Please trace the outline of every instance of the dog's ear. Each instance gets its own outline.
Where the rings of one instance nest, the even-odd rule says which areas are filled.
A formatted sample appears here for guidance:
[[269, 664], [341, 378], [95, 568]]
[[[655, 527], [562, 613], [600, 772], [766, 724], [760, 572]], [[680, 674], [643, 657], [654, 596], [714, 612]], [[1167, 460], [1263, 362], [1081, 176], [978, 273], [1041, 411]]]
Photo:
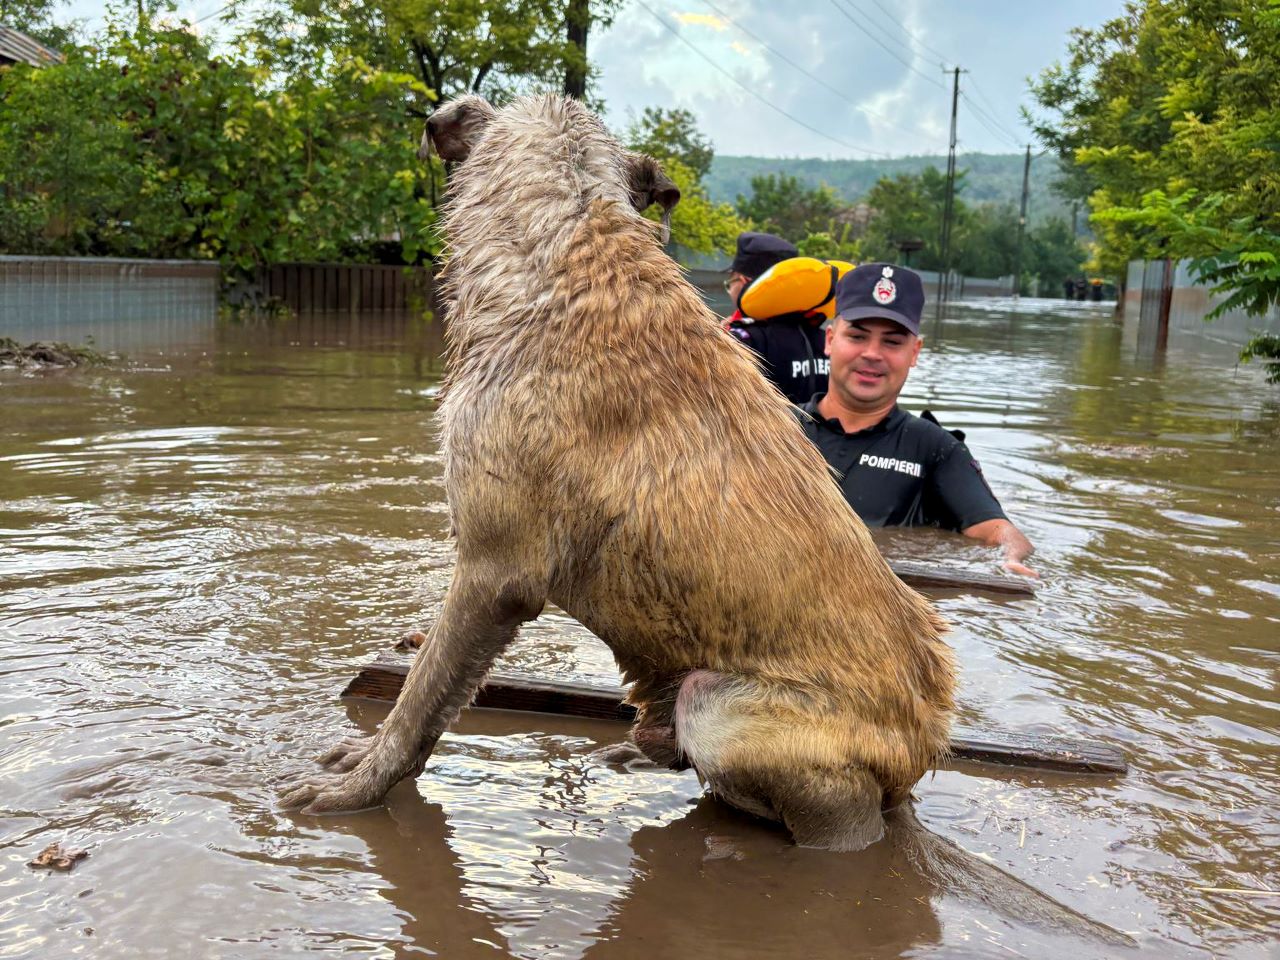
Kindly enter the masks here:
[[663, 172], [659, 163], [652, 157], [640, 154], [629, 154], [628, 159], [628, 187], [634, 208], [640, 213], [656, 202], [662, 207], [662, 239], [665, 244], [669, 238], [671, 214], [681, 197], [679, 188]]
[[465, 161], [487, 125], [495, 114], [493, 107], [483, 98], [476, 96], [465, 96], [451, 101], [441, 106], [428, 118], [418, 154], [421, 159], [426, 160], [432, 149], [444, 160], [454, 162]]

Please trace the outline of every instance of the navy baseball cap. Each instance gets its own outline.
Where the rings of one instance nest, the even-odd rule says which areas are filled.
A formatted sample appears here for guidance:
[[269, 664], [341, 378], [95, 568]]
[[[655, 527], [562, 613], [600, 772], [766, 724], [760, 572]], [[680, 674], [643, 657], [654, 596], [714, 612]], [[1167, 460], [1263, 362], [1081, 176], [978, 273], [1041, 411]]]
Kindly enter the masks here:
[[728, 271], [739, 273], [753, 279], [759, 277], [771, 267], [780, 262], [799, 256], [798, 249], [786, 240], [773, 234], [754, 232], [743, 232], [738, 236], [736, 253]]
[[918, 335], [925, 299], [923, 284], [919, 275], [908, 268], [885, 263], [867, 263], [847, 272], [838, 283], [836, 293], [836, 314], [847, 321], [874, 318], [893, 320], [914, 335]]

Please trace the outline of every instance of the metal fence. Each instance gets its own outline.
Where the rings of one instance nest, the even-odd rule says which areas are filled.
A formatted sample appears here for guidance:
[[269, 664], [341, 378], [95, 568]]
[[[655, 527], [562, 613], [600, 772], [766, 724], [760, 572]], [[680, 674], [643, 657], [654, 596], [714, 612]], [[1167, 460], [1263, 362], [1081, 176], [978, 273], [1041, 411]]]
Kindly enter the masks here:
[[204, 342], [211, 338], [218, 309], [219, 268], [215, 262], [0, 256], [0, 335], [20, 340], [58, 340], [79, 344], [89, 339], [107, 349], [132, 350], [144, 343], [150, 349]]
[[1187, 342], [1198, 339], [1241, 345], [1259, 331], [1280, 333], [1280, 307], [1274, 306], [1262, 316], [1250, 316], [1241, 309], [1231, 310], [1209, 323], [1204, 323], [1204, 317], [1225, 299], [1225, 294], [1214, 294], [1210, 287], [1194, 281], [1187, 260], [1155, 260], [1151, 261], [1131, 261], [1128, 266], [1124, 303], [1124, 324], [1127, 332], [1142, 353], [1164, 349], [1171, 337]]
[[[215, 262], [18, 256], [0, 256], [0, 335], [21, 341], [56, 340], [80, 345], [90, 340], [100, 348], [127, 352], [163, 350], [211, 344], [219, 312], [222, 272]], [[285, 304], [294, 314], [354, 315], [374, 313], [419, 313], [436, 305], [432, 268], [345, 264], [282, 264], [260, 269], [251, 283], [232, 290], [232, 303]]]

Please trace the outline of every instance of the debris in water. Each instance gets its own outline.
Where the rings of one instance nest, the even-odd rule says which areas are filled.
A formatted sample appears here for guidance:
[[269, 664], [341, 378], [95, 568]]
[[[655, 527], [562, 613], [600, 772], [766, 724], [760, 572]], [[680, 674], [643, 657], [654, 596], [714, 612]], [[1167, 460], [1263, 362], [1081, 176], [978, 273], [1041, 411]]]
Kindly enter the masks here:
[[428, 640], [427, 634], [420, 630], [412, 629], [402, 634], [395, 643], [395, 649], [408, 650], [416, 650], [422, 647]]
[[71, 870], [75, 863], [89, 856], [88, 851], [76, 849], [66, 850], [57, 842], [51, 844], [43, 850], [32, 860], [27, 864], [31, 867], [67, 871]]
[[90, 346], [75, 346], [61, 342], [36, 342], [23, 347], [11, 338], [0, 337], [0, 367], [32, 368], [51, 367], [69, 367], [106, 364], [111, 358]]

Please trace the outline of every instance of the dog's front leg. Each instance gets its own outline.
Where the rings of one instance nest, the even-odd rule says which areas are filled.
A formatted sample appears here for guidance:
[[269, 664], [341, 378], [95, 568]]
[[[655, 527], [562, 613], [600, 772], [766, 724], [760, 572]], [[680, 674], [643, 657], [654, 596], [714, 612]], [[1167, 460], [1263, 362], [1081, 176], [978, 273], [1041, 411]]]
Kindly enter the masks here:
[[394, 784], [406, 777], [419, 775], [442, 733], [470, 701], [497, 656], [513, 641], [520, 624], [538, 616], [545, 602], [545, 592], [522, 578], [479, 574], [480, 570], [494, 571], [493, 563], [469, 564], [460, 559], [439, 620], [435, 623], [422, 650], [416, 656], [397, 703], [378, 731], [370, 739], [345, 739], [320, 759], [334, 774], [303, 777], [283, 792], [282, 806], [312, 814], [350, 811], [377, 805]]

